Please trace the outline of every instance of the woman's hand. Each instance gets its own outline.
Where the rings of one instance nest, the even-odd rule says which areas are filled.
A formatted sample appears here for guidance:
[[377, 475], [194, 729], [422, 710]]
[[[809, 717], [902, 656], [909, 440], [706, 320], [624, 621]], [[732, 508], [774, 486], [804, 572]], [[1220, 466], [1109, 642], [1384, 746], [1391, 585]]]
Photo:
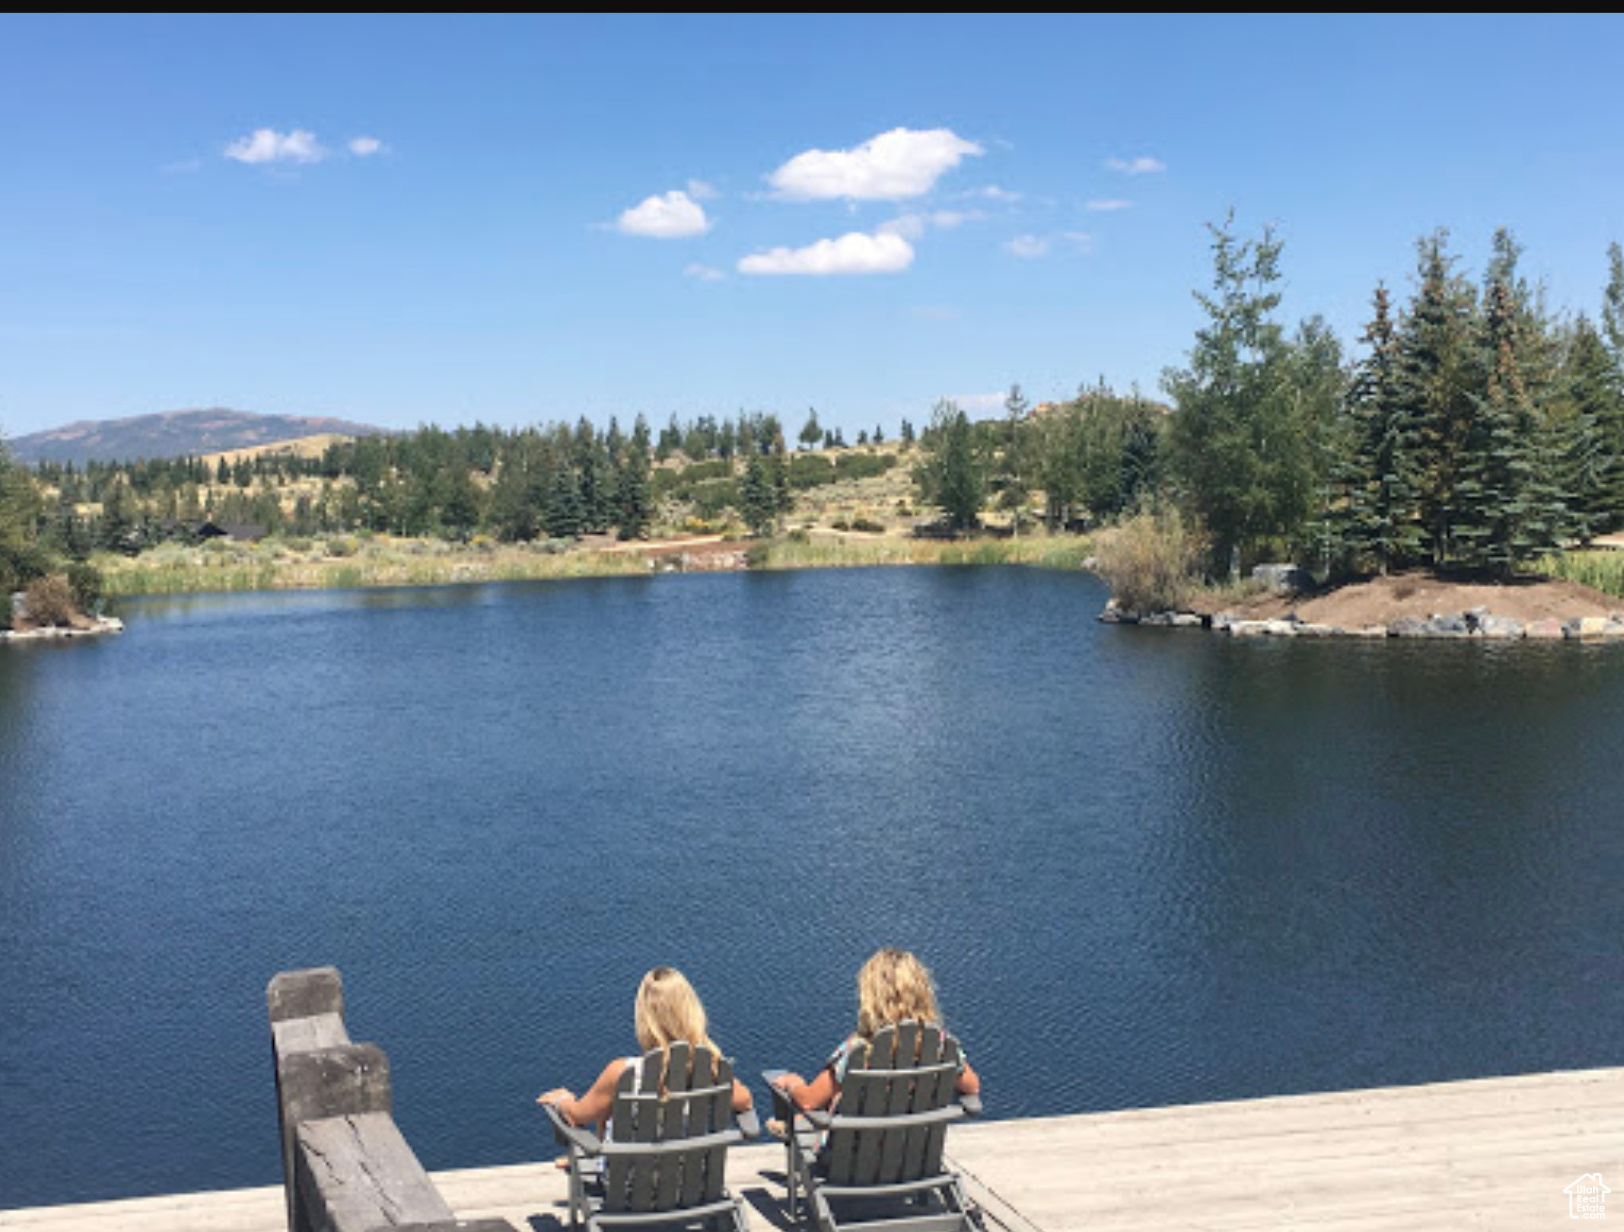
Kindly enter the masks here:
[[537, 1097], [536, 1103], [543, 1105], [560, 1105], [573, 1102], [575, 1098], [567, 1088], [559, 1087], [544, 1092]]
[[807, 1085], [803, 1077], [793, 1072], [786, 1072], [773, 1080], [772, 1085], [787, 1094], [793, 1090]]

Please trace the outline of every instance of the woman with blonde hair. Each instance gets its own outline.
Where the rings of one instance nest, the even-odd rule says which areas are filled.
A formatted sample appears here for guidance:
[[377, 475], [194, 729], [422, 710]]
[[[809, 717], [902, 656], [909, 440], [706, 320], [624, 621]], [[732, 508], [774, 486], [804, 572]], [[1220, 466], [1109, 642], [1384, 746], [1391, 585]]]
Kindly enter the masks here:
[[[888, 947], [876, 952], [863, 966], [857, 978], [858, 1005], [857, 1030], [840, 1045], [810, 1083], [794, 1072], [778, 1076], [772, 1084], [785, 1093], [802, 1112], [832, 1107], [837, 1099], [852, 1050], [860, 1044], [868, 1044], [880, 1029], [907, 1020], [942, 1026], [933, 979], [924, 964], [909, 951]], [[955, 1089], [959, 1095], [979, 1095], [980, 1079], [961, 1051]]]
[[[668, 1062], [670, 1045], [682, 1041], [696, 1047], [709, 1047], [720, 1057], [721, 1049], [709, 1038], [706, 1011], [689, 981], [676, 969], [660, 965], [647, 973], [638, 988], [634, 1012], [634, 1030], [637, 1041], [644, 1054], [658, 1050], [663, 1054], [661, 1084], [664, 1088], [663, 1066]], [[579, 1126], [601, 1123], [610, 1116], [617, 1084], [628, 1066], [638, 1069], [645, 1063], [643, 1055], [612, 1059], [587, 1092], [578, 1098], [565, 1087], [554, 1088], [539, 1095], [536, 1103], [553, 1105], [569, 1124]], [[735, 1113], [752, 1108], [750, 1092], [735, 1077], [732, 1104]]]

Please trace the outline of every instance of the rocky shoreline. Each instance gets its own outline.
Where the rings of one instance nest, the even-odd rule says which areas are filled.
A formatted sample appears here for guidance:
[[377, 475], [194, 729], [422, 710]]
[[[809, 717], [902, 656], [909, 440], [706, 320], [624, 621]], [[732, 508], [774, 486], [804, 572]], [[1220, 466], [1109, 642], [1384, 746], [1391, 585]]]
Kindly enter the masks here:
[[116, 633], [124, 631], [124, 624], [118, 617], [94, 617], [86, 625], [64, 626], [48, 626], [6, 630], [0, 630], [0, 643], [58, 640]]
[[1424, 617], [1401, 616], [1387, 622], [1348, 627], [1302, 620], [1294, 611], [1279, 617], [1257, 619], [1234, 613], [1162, 612], [1142, 615], [1120, 609], [1112, 598], [1098, 619], [1103, 623], [1152, 627], [1201, 628], [1243, 638], [1263, 637], [1436, 639], [1440, 640], [1624, 642], [1624, 613], [1614, 612], [1607, 616], [1576, 616], [1565, 619], [1549, 617], [1528, 621], [1491, 613], [1486, 607]]

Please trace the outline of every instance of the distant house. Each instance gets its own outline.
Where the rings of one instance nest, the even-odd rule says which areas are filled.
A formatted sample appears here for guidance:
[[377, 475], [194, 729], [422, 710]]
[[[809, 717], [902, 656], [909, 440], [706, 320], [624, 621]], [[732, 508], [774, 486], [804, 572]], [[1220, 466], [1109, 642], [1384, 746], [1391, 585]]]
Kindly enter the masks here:
[[211, 520], [203, 522], [197, 529], [196, 536], [201, 540], [224, 538], [232, 542], [257, 543], [267, 535], [268, 528], [260, 524], [221, 524]]

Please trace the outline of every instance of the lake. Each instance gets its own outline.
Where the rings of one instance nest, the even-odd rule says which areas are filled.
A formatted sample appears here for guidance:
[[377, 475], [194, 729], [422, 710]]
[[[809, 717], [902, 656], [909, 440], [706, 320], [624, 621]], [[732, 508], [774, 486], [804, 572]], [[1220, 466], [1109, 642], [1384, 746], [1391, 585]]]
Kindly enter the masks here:
[[124, 603], [127, 633], [104, 640], [0, 649], [0, 1208], [279, 1182], [280, 1164], [264, 987], [278, 970], [333, 963], [345, 977], [350, 1033], [390, 1054], [401, 1127], [429, 1169], [508, 1163], [552, 1153], [533, 1096], [554, 1084], [581, 1090], [610, 1058], [632, 1050], [632, 994], [650, 965], [681, 966], [706, 1000], [714, 1034], [750, 1079], [767, 1066], [813, 1071], [854, 1022], [856, 968], [880, 944], [914, 948], [936, 972], [946, 1017], [982, 1073], [989, 1115], [1053, 1114], [1615, 1064], [1624, 1058], [1624, 646], [1258, 640], [1097, 624], [1107, 592], [1088, 574], [986, 567], [681, 576], [414, 590], [202, 597]]

